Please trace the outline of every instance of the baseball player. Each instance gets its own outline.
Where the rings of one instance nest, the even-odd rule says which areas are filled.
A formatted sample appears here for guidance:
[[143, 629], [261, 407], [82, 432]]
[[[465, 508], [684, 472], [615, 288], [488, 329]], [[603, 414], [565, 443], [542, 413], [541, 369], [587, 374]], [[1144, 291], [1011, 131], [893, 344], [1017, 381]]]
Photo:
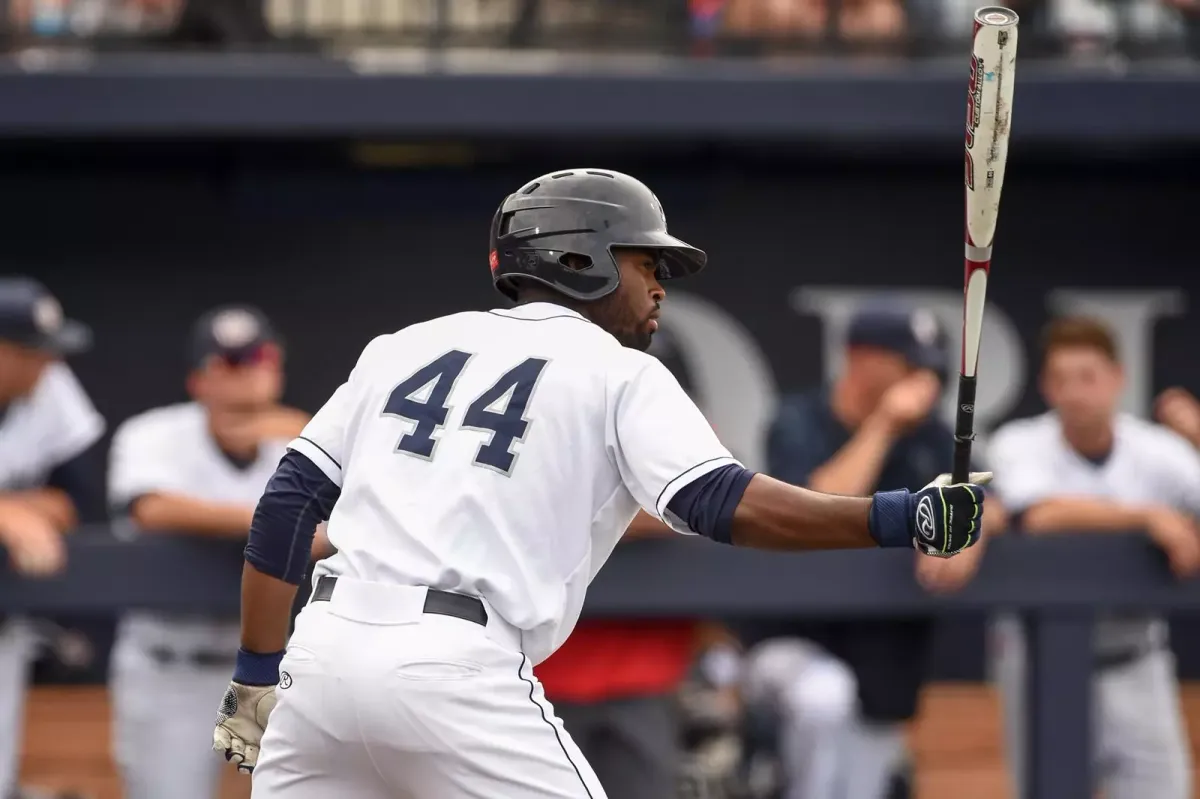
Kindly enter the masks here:
[[[668, 234], [662, 207], [648, 188], [630, 176], [606, 170], [566, 170], [536, 178], [505, 199], [494, 217], [489, 261], [495, 286], [517, 307], [449, 315], [378, 337], [367, 345], [350, 375], [290, 446], [257, 506], [248, 543], [243, 581], [242, 636], [233, 678], [220, 707], [212, 744], [243, 771], [254, 771], [254, 799], [537, 798], [601, 799], [606, 794], [546, 700], [532, 669], [563, 643], [579, 617], [586, 589], [640, 508], [680, 532], [741, 546], [786, 550], [877, 546], [914, 547], [949, 557], [976, 542], [987, 473], [975, 475], [975, 483], [878, 493], [872, 498], [825, 496], [749, 472], [731, 456], [667, 368], [645, 351], [655, 331], [666, 280], [692, 276], [706, 265], [705, 253]], [[318, 564], [312, 594], [288, 643], [289, 613], [315, 525], [325, 518], [336, 554]]]
[[[109, 496], [119, 528], [131, 534], [208, 536], [214, 539], [236, 540], [246, 538], [255, 504], [284, 453], [287, 442], [301, 430], [308, 416], [278, 405], [283, 385], [282, 348], [265, 315], [249, 306], [227, 306], [206, 313], [194, 324], [187, 387], [193, 401], [149, 410], [124, 422], [115, 432], [111, 452]], [[214, 799], [222, 761], [203, 748], [210, 732], [212, 695], [226, 686], [238, 635], [237, 620], [131, 611], [120, 620], [110, 666], [115, 758], [123, 780], [126, 799]]]
[[[1027, 535], [1142, 529], [1164, 550], [1173, 569], [1182, 577], [1200, 571], [1200, 535], [1195, 520], [1200, 511], [1200, 458], [1188, 442], [1166, 428], [1116, 411], [1124, 380], [1113, 336], [1101, 322], [1086, 318], [1064, 318], [1052, 322], [1045, 332], [1041, 384], [1050, 412], [1011, 422], [994, 432], [988, 454], [997, 471], [996, 496], [1013, 518], [1016, 531]], [[1165, 619], [1143, 614], [1120, 614], [1098, 619], [1095, 635], [1094, 708], [1096, 780], [1106, 799], [1191, 799], [1192, 765]], [[996, 623], [996, 676], [1003, 695], [1009, 758], [1018, 787], [1023, 781], [1025, 642], [1017, 620], [1005, 618]]]
[[[764, 620], [738, 625], [748, 649], [742, 693], [752, 711], [774, 719], [778, 729], [778, 753], [788, 779], [787, 799], [877, 799], [890, 795], [889, 786], [904, 784], [907, 761], [906, 726], [917, 713], [920, 691], [926, 679], [935, 620], [920, 615], [893, 619], [822, 619]], [[781, 479], [819, 491], [853, 495], [900, 487], [919, 488], [938, 472], [938, 464], [953, 447], [953, 430], [935, 414], [950, 360], [945, 332], [928, 310], [899, 307], [892, 303], [869, 303], [856, 310], [847, 328], [843, 368], [832, 383], [784, 397], [766, 438], [769, 469]], [[982, 544], [952, 560], [915, 554], [915, 573], [930, 588], [949, 590], [966, 580], [984, 548]], [[989, 505], [984, 531], [993, 530], [995, 505]]]
[[[90, 347], [91, 331], [82, 323], [64, 319], [60, 305], [44, 286], [29, 278], [0, 277], [0, 539], [13, 569], [27, 576], [45, 576], [58, 572], [66, 563], [62, 533], [75, 526], [79, 518], [103, 504], [102, 461], [95, 462], [105, 423], [62, 357], [84, 351]], [[18, 618], [0, 619], [0, 796], [14, 796], [24, 718], [24, 698], [37, 642], [31, 627]]]

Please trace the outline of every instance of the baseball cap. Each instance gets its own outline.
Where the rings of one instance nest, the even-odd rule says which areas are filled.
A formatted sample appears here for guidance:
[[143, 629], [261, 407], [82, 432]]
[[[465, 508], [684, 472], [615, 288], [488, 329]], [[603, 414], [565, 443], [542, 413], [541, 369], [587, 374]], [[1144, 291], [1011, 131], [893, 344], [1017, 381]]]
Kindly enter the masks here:
[[92, 332], [88, 326], [80, 322], [64, 318], [61, 305], [40, 282], [28, 277], [0, 277], [0, 339], [59, 355], [78, 354], [91, 348]]
[[267, 344], [282, 345], [266, 314], [252, 305], [223, 305], [207, 312], [194, 323], [191, 339], [189, 359], [192, 368], [200, 368], [210, 357], [216, 357], [233, 364], [251, 362], [262, 355]]
[[946, 333], [933, 313], [924, 309], [907, 309], [876, 305], [872, 305], [859, 310], [852, 318], [847, 329], [846, 346], [861, 346], [877, 348], [901, 354], [915, 368], [930, 369], [944, 376], [947, 370], [948, 348]]

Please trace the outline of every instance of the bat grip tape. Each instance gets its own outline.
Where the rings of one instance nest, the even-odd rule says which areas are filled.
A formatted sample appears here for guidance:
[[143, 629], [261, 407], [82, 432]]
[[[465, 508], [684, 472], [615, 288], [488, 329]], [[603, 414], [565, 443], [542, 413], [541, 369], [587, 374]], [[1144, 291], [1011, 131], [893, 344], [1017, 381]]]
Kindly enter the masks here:
[[953, 459], [952, 478], [955, 483], [966, 482], [969, 478], [972, 448], [974, 437], [974, 413], [976, 393], [976, 378], [960, 375], [955, 419], [954, 438], [955, 442]]

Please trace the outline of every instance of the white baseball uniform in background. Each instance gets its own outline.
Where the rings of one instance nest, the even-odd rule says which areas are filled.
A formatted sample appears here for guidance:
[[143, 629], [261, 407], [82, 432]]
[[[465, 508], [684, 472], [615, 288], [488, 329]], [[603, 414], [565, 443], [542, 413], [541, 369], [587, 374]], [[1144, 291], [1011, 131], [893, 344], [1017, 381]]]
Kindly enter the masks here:
[[[1174, 659], [1168, 645], [1166, 621], [1155, 616], [1111, 615], [1098, 620], [1095, 635], [1097, 667], [1094, 677], [1094, 748], [1098, 782], [1108, 799], [1191, 799], [1191, 757], [1181, 713]], [[1167, 428], [1123, 414], [1116, 418], [1113, 451], [1103, 462], [1092, 462], [1066, 444], [1057, 415], [1050, 412], [1034, 418], [1012, 421], [993, 434], [988, 456], [995, 471], [994, 490], [1007, 511], [1017, 515], [1038, 502], [1057, 497], [1090, 497], [1137, 505], [1169, 506], [1192, 514], [1200, 514], [1200, 458], [1190, 444]], [[1001, 618], [996, 625], [995, 675], [1003, 694], [1008, 753], [1016, 786], [1023, 781], [1025, 642], [1016, 619]]]
[[[103, 435], [106, 424], [67, 364], [59, 362], [48, 365], [31, 394], [0, 410], [0, 492], [39, 489], [57, 466], [71, 461], [91, 448]], [[0, 622], [0, 796], [15, 789], [24, 717], [24, 702], [31, 665], [38, 642], [33, 629], [22, 619], [8, 618]]]
[[[281, 667], [277, 706], [269, 719], [254, 780], [254, 799], [357, 799], [503, 797], [507, 799], [601, 799], [605, 793], [546, 700], [531, 669], [561, 645], [577, 622], [586, 590], [641, 506], [683, 534], [693, 532], [666, 508], [678, 489], [734, 460], [669, 371], [653, 357], [630, 349], [573, 311], [547, 302], [505, 310], [456, 314], [409, 327], [369, 343], [349, 378], [289, 446], [316, 464], [342, 490], [326, 529], [337, 554], [318, 564], [316, 574], [339, 577], [329, 601], [310, 602], [301, 614]], [[422, 611], [428, 587], [482, 598], [487, 625]]]
[[[129, 611], [119, 621], [110, 667], [114, 730], [114, 756], [124, 781], [125, 799], [215, 799], [223, 758], [211, 751], [212, 695], [219, 695], [227, 685], [239, 639], [238, 620], [180, 616], [147, 611]], [[158, 492], [215, 502], [254, 506], [287, 448], [284, 440], [262, 444], [254, 462], [238, 465], [222, 452], [208, 430], [206, 411], [200, 404], [186, 403], [150, 410], [124, 422], [115, 432], [110, 454], [109, 499], [113, 509], [125, 509], [139, 497]], [[128, 519], [114, 526], [121, 534], [138, 534]]]

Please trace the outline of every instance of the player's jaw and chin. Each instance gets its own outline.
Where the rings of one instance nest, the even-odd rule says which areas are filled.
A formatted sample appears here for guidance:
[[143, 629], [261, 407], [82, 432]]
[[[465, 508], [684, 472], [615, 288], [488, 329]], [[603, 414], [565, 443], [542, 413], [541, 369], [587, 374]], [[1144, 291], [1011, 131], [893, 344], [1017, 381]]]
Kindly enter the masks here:
[[591, 317], [596, 323], [609, 332], [625, 347], [645, 352], [649, 348], [653, 334], [657, 331], [660, 309], [657, 302], [652, 302], [651, 310], [644, 313], [634, 311], [631, 307], [632, 303], [623, 300], [624, 291], [618, 291], [596, 302]]
[[616, 290], [607, 296], [588, 304], [585, 314], [595, 323], [610, 333], [625, 347], [645, 351], [649, 348], [653, 334], [657, 331], [661, 309], [660, 303], [664, 293], [661, 289], [647, 291], [643, 296], [645, 305], [637, 298], [641, 292], [636, 285], [635, 275], [627, 274], [636, 270], [622, 270], [622, 279]]

